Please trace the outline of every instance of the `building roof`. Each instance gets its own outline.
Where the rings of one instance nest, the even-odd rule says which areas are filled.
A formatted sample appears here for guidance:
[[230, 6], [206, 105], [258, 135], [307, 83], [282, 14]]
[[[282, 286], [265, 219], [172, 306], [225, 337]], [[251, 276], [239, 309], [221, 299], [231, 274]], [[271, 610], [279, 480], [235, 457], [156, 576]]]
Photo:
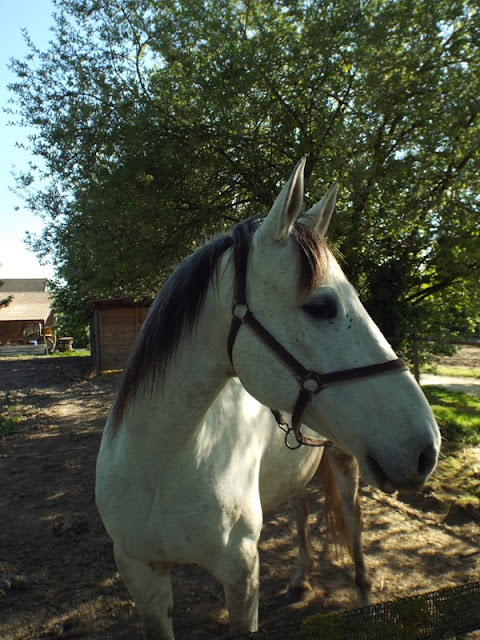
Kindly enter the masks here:
[[90, 317], [95, 310], [113, 307], [148, 307], [152, 304], [152, 299], [146, 298], [135, 302], [132, 298], [125, 297], [123, 298], [110, 298], [90, 300], [87, 304], [87, 313]]
[[37, 321], [46, 322], [52, 312], [52, 294], [46, 291], [28, 291], [24, 292], [12, 291], [7, 291], [4, 287], [0, 289], [0, 301], [12, 295], [12, 301], [5, 307], [0, 307], [0, 322], [9, 321]]
[[0, 279], [0, 297], [4, 298], [3, 293], [4, 291], [13, 292], [45, 292], [47, 289], [47, 280], [44, 278], [31, 278], [29, 279]]

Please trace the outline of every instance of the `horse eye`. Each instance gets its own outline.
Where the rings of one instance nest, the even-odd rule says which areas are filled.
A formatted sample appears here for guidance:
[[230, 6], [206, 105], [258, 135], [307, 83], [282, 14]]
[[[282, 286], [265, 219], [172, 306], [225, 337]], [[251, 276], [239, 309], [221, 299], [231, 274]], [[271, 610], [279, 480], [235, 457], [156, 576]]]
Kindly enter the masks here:
[[335, 299], [330, 298], [313, 300], [303, 306], [304, 311], [313, 318], [319, 320], [326, 320], [335, 318], [337, 314], [337, 305]]

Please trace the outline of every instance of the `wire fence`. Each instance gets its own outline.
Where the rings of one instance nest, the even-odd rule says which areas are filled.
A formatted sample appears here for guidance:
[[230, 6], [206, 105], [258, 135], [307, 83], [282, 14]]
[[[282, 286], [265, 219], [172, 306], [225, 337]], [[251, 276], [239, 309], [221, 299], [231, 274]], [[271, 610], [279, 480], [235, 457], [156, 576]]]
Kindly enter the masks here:
[[439, 590], [370, 606], [306, 618], [303, 622], [264, 630], [237, 638], [257, 640], [445, 640], [480, 629], [480, 581], [459, 586], [444, 588]]

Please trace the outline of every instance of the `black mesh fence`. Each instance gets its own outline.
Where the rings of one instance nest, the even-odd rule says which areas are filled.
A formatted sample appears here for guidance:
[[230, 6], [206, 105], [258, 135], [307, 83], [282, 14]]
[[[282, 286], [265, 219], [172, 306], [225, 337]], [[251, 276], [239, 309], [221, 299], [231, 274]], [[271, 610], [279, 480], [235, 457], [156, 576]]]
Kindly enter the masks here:
[[480, 629], [480, 581], [460, 586], [444, 588], [436, 591], [361, 608], [310, 617], [305, 619], [302, 623], [268, 629], [240, 637], [256, 640], [404, 640], [444, 640]]

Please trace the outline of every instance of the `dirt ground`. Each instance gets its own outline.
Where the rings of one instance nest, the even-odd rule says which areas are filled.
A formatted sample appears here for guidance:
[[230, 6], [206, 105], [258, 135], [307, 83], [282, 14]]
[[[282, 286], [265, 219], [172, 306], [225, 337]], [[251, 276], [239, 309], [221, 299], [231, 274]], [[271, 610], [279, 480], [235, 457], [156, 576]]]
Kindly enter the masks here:
[[[114, 566], [111, 544], [102, 527], [94, 505], [94, 478], [95, 462], [103, 425], [115, 389], [116, 376], [90, 377], [88, 358], [39, 358], [0, 360], [0, 413], [7, 405], [17, 407], [22, 418], [12, 433], [0, 439], [0, 639], [5, 640], [47, 640], [55, 638], [82, 638], [92, 640], [139, 640], [141, 636], [138, 614]], [[462, 511], [437, 499], [431, 492], [408, 501], [386, 495], [366, 487], [362, 489], [366, 560], [373, 586], [374, 603], [480, 579], [480, 515], [474, 511]], [[291, 606], [284, 600], [285, 589], [295, 567], [296, 552], [293, 526], [288, 505], [267, 516], [261, 540], [261, 590], [260, 623], [263, 628], [301, 621], [306, 616], [355, 606], [353, 575], [350, 561], [326, 559], [323, 550], [322, 490], [316, 480], [310, 488], [317, 560], [312, 580], [313, 592], [308, 600]], [[221, 585], [196, 566], [185, 566], [174, 569], [174, 623], [177, 640], [222, 637], [229, 632]], [[469, 359], [468, 366], [480, 366], [480, 348]]]
[[465, 345], [457, 348], [456, 352], [452, 356], [446, 357], [439, 357], [438, 359], [439, 363], [454, 367], [463, 367], [480, 368], [480, 345], [473, 346]]

